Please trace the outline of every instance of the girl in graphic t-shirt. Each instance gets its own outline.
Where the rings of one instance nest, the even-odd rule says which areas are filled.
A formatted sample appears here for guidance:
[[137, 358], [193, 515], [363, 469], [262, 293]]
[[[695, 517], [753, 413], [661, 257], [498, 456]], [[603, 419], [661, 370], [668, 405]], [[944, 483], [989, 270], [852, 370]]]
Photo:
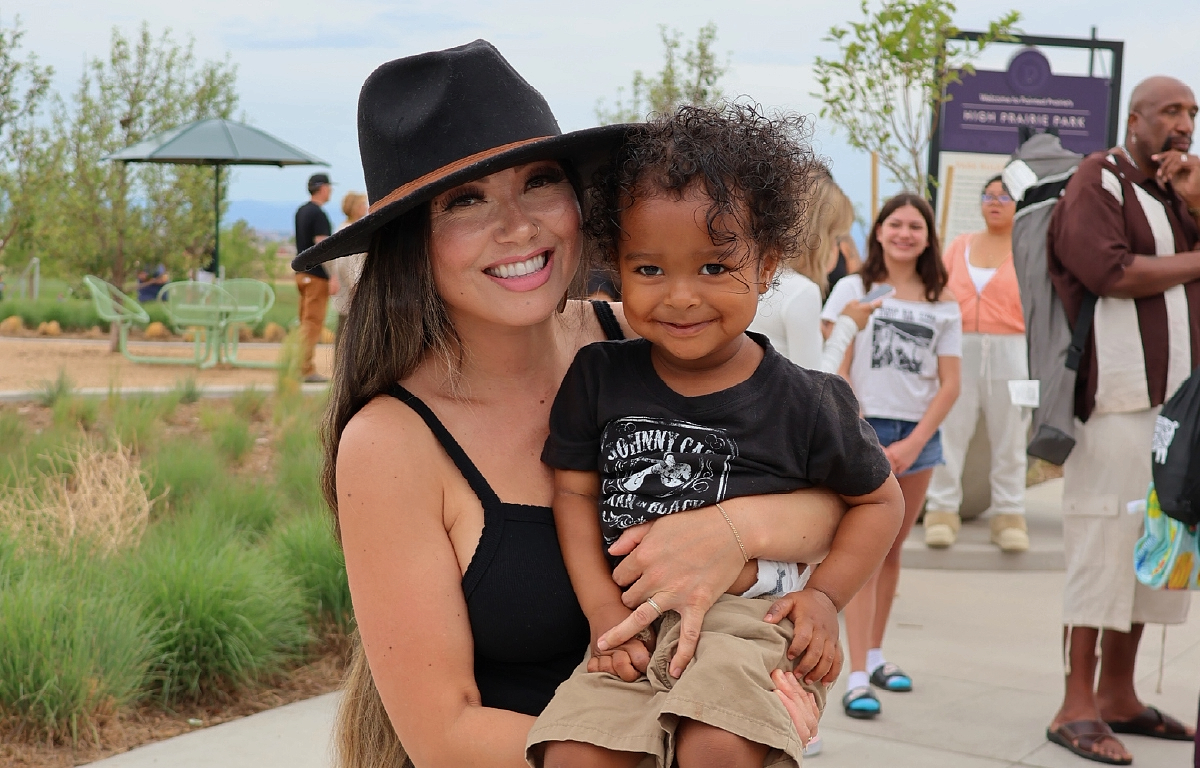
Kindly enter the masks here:
[[904, 193], [885, 202], [868, 238], [868, 256], [861, 273], [841, 279], [832, 291], [821, 319], [832, 323], [847, 302], [857, 300], [881, 283], [895, 290], [873, 314], [866, 328], [857, 334], [839, 371], [851, 382], [868, 422], [873, 426], [904, 492], [905, 522], [879, 571], [850, 602], [845, 611], [851, 670], [843, 705], [847, 716], [872, 719], [882, 710], [871, 686], [891, 691], [911, 691], [912, 679], [884, 658], [881, 646], [899, 576], [901, 548], [923, 504], [933, 467], [942, 463], [939, 427], [956, 399], [960, 390], [962, 322], [958, 303], [946, 287], [948, 279], [933, 226], [933, 210], [921, 196]]

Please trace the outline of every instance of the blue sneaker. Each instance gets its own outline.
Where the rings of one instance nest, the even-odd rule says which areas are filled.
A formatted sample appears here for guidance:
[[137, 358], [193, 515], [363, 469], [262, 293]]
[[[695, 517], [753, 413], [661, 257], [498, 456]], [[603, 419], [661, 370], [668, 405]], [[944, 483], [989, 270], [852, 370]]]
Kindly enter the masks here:
[[845, 713], [849, 717], [859, 719], [871, 719], [879, 715], [881, 711], [881, 704], [870, 687], [865, 686], [848, 690], [842, 700]]
[[888, 662], [875, 669], [870, 676], [871, 685], [893, 692], [909, 692], [913, 690], [913, 684], [911, 678], [907, 675], [896, 665]]

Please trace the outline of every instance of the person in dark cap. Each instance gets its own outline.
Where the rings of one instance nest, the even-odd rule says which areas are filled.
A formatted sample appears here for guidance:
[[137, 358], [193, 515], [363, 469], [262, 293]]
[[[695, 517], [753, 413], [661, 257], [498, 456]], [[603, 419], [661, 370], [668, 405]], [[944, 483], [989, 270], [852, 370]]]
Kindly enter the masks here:
[[[556, 391], [576, 351], [591, 342], [625, 337], [619, 306], [570, 300], [584, 294], [580, 197], [593, 171], [624, 139], [631, 126], [605, 126], [563, 134], [543, 97], [487, 41], [411, 56], [380, 65], [361, 88], [358, 113], [359, 144], [370, 206], [366, 216], [299, 253], [292, 265], [299, 273], [344, 255], [367, 253], [338, 347], [324, 430], [323, 492], [335, 514], [359, 630], [335, 737], [341, 766], [523, 766], [527, 737], [535, 718], [586, 653], [590, 632], [568, 577], [553, 523], [551, 474], [538, 458]], [[629, 553], [613, 578], [632, 586], [623, 599], [646, 611], [655, 603], [694, 621], [727, 590], [746, 563], [721, 513], [712, 505], [665, 517], [615, 546]], [[829, 544], [841, 510], [832, 494], [813, 490], [731, 499], [722, 504], [736, 521], [749, 557], [806, 562], [815, 538]], [[778, 690], [804, 738], [813, 732], [817, 709], [791, 673], [778, 672]], [[801, 521], [828, 520], [828, 533], [803, 540]]]
[[[299, 317], [303, 344], [301, 356], [301, 374], [305, 382], [327, 382], [329, 378], [316, 372], [314, 360], [315, 346], [318, 342], [324, 325], [329, 295], [339, 290], [336, 281], [320, 263], [308, 269], [297, 271], [296, 279], [299, 296]], [[330, 200], [332, 187], [329, 177], [322, 172], [309, 177], [307, 186], [311, 199], [298, 209], [295, 216], [295, 237], [297, 253], [301, 253], [328, 237], [332, 234], [331, 223], [321, 206]]]

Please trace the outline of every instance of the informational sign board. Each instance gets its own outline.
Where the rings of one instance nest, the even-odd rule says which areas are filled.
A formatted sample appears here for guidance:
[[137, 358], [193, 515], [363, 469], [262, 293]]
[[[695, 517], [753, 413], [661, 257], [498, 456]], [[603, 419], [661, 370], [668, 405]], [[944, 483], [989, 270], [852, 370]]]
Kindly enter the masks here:
[[[944, 245], [963, 233], [983, 229], [980, 195], [987, 180], [1000, 173], [1018, 145], [1020, 128], [1027, 127], [1035, 132], [1056, 131], [1065, 148], [1084, 154], [1106, 149], [1116, 144], [1116, 115], [1120, 84], [1123, 43], [1116, 41], [1018, 36], [1016, 40], [1029, 46], [1017, 51], [1004, 71], [978, 70], [960, 75], [960, 82], [949, 85], [930, 147], [929, 171], [936, 181], [935, 197], [938, 233]], [[1047, 57], [1035, 46], [1104, 49], [1113, 53], [1112, 77], [1098, 77], [1055, 74]], [[962, 33], [959, 38], [974, 39], [979, 33]]]

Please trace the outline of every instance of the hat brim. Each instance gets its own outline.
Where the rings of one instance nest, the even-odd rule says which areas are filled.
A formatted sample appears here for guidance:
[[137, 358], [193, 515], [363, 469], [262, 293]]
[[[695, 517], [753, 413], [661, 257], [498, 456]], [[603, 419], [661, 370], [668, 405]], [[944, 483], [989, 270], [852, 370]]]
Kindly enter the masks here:
[[409, 210], [460, 184], [521, 164], [549, 159], [570, 161], [586, 186], [594, 172], [623, 140], [632, 126], [625, 123], [587, 129], [527, 142], [511, 148], [499, 148], [494, 153], [481, 153], [474, 162], [465, 165], [457, 163], [426, 175], [411, 189], [297, 255], [291, 262], [293, 270], [301, 272], [336, 258], [367, 251], [376, 231]]

